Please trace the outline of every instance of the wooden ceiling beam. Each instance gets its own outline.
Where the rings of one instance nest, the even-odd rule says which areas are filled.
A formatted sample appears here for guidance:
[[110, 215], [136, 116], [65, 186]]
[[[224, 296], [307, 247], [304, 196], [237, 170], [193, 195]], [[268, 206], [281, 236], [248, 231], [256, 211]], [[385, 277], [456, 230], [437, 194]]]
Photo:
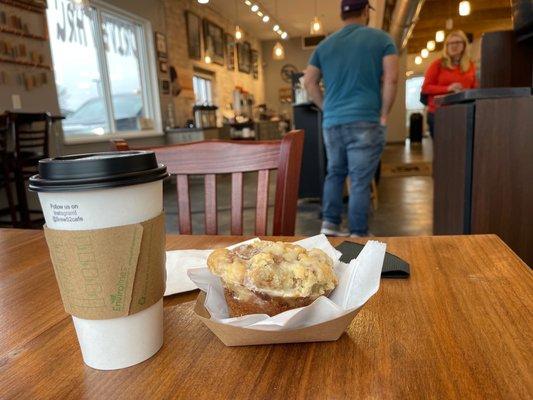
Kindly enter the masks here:
[[[507, 20], [511, 21], [511, 8], [507, 9], [490, 9], [471, 14], [471, 15], [462, 17], [458, 15], [453, 16], [454, 25], [459, 24], [463, 26], [484, 21]], [[449, 17], [449, 15], [433, 15], [429, 18], [421, 18], [415, 26], [414, 32], [429, 28], [433, 28], [437, 25], [444, 26], [445, 22]]]
[[[423, 12], [430, 10], [444, 9], [449, 10], [454, 10], [457, 12], [459, 4], [459, 0], [426, 0], [424, 5], [422, 11]], [[472, 11], [479, 10], [490, 8], [510, 8], [510, 0], [470, 0]]]
[[[472, 33], [476, 39], [486, 32], [512, 29], [512, 13], [510, 0], [470, 0], [472, 8], [472, 13], [468, 16], [462, 17], [458, 15], [458, 8], [459, 0], [426, 0], [423, 7], [419, 20], [416, 25], [408, 44], [408, 48], [409, 52], [418, 52], [425, 47], [428, 41], [433, 39], [437, 30], [445, 28], [445, 23], [448, 18], [453, 18], [454, 24], [454, 29], [460, 29], [468, 33]], [[437, 44], [439, 50], [442, 45]]]
[[[434, 40], [435, 34], [435, 29], [433, 32], [423, 36], [411, 37], [408, 43], [408, 49], [409, 53], [418, 52], [422, 49], [426, 47], [427, 41]], [[512, 25], [509, 21], [505, 21], [500, 24], [491, 26], [484, 29], [474, 30], [470, 30], [464, 29], [465, 32], [473, 34], [475, 39], [480, 38], [484, 32], [485, 33], [495, 31], [503, 31], [512, 29]], [[437, 49], [440, 49], [442, 45], [437, 43]]]
[[[492, 31], [512, 28], [512, 20], [493, 20], [489, 21], [479, 21], [475, 23], [468, 24], [458, 23], [454, 23], [453, 31], [459, 29], [465, 32], [470, 32], [475, 34], [480, 33], [487, 31]], [[441, 25], [433, 25], [435, 26], [425, 29], [414, 30], [412, 37], [410, 38], [414, 39], [425, 38], [434, 36], [436, 31], [440, 30], [445, 28]]]

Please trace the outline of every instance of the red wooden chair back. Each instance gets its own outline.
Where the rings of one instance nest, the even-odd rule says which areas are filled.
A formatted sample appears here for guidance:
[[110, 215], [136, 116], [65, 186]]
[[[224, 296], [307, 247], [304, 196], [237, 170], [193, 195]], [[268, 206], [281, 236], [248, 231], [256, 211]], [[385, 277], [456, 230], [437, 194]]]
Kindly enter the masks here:
[[277, 177], [274, 209], [273, 236], [294, 236], [304, 135], [303, 131], [294, 131], [289, 133], [280, 141], [245, 142], [231, 141], [208, 141], [152, 148], [159, 162], [165, 164], [169, 172], [177, 176], [177, 187], [180, 234], [192, 234], [191, 211], [189, 187], [189, 175], [204, 175], [205, 195], [205, 234], [218, 235], [216, 174], [231, 174], [231, 235], [243, 235], [243, 174], [247, 172], [258, 172], [258, 183], [256, 201], [256, 212], [255, 235], [267, 235], [269, 180], [271, 170], [277, 170]]

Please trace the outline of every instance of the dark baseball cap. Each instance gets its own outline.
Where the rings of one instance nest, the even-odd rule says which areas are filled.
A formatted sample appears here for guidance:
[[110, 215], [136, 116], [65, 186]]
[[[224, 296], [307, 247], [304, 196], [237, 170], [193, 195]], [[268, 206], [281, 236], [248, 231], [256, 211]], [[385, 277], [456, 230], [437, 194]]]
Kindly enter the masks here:
[[369, 4], [369, 0], [342, 0], [341, 5], [341, 12], [344, 13], [354, 11], [358, 11], [362, 9], [368, 5], [371, 9], [375, 9]]

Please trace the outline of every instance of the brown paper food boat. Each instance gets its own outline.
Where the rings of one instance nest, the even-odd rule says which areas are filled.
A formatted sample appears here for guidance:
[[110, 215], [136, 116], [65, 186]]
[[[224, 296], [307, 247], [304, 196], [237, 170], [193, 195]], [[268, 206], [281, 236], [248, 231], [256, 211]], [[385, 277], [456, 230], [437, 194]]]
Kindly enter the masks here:
[[210, 319], [211, 317], [204, 305], [206, 296], [205, 292], [201, 291], [196, 301], [194, 312], [211, 331], [227, 346], [242, 346], [293, 343], [332, 341], [339, 339], [354, 317], [358, 314], [362, 307], [355, 310], [348, 314], [329, 321], [308, 327], [296, 329], [279, 331], [263, 331], [223, 324]]

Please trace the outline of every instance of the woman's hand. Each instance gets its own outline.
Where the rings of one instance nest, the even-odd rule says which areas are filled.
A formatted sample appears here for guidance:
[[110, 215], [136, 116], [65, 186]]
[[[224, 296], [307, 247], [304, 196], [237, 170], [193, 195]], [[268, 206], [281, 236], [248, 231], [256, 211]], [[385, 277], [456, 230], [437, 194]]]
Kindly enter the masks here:
[[463, 90], [463, 86], [459, 83], [457, 82], [448, 86], [448, 88], [447, 88], [449, 92], [453, 92], [455, 93], [459, 92]]

